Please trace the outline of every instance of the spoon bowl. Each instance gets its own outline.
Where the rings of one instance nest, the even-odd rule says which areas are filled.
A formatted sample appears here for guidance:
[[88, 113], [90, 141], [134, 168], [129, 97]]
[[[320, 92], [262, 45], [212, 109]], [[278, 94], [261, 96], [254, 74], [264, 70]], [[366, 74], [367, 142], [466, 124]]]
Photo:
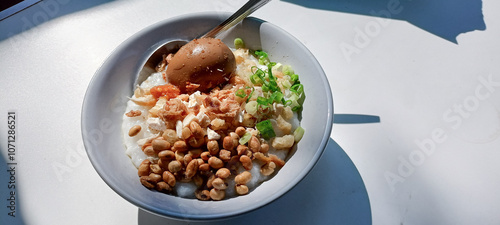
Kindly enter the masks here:
[[[306, 131], [294, 154], [273, 178], [263, 183], [246, 195], [219, 201], [202, 201], [174, 196], [147, 189], [138, 181], [137, 169], [125, 153], [122, 124], [128, 98], [133, 94], [133, 85], [140, 69], [146, 60], [157, 48], [152, 46], [160, 46], [171, 40], [189, 40], [224, 20], [229, 14], [206, 12], [185, 15], [165, 20], [144, 29], [130, 37], [115, 49], [96, 72], [88, 86], [82, 106], [81, 119], [81, 129], [82, 137], [88, 157], [96, 171], [105, 183], [116, 193], [132, 204], [148, 212], [178, 220], [197, 221], [207, 221], [222, 220], [258, 209], [269, 210], [279, 207], [286, 207], [279, 197], [290, 194], [296, 195], [296, 192], [289, 192], [307, 176], [324, 151], [330, 137], [334, 112], [332, 93], [326, 76], [319, 63], [308, 49], [298, 40], [281, 28], [269, 22], [253, 17], [247, 18], [232, 29], [218, 37], [230, 47], [234, 47], [231, 42], [237, 37], [242, 38], [249, 49], [265, 49], [270, 58], [287, 65], [292, 65], [295, 72], [301, 76], [307, 98], [304, 104], [301, 125]], [[298, 199], [306, 198], [308, 193], [301, 193], [305, 196], [294, 196]], [[315, 178], [317, 186], [322, 184], [320, 178]], [[270, 204], [275, 204], [274, 207], [266, 207]], [[323, 179], [329, 179], [327, 174]], [[94, 190], [90, 187], [90, 193]]]

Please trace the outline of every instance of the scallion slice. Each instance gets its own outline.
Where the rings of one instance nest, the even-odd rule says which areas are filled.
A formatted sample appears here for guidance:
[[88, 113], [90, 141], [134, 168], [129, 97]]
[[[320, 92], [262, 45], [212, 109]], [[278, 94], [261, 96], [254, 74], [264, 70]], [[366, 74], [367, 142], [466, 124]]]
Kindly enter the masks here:
[[298, 126], [300, 127], [297, 127], [293, 134], [294, 136], [294, 140], [295, 142], [299, 142], [302, 138], [305, 132], [305, 131], [302, 127]]
[[272, 126], [272, 124], [270, 120], [268, 119], [269, 120], [265, 120], [258, 123], [256, 125], [257, 130], [258, 130], [263, 138], [268, 140], [269, 139], [276, 136], [276, 135]]
[[239, 144], [241, 145], [245, 145], [251, 138], [252, 136], [250, 132], [246, 132], [239, 140]]
[[244, 41], [240, 38], [235, 38], [234, 41], [234, 45], [236, 49], [245, 48], [245, 45]]
[[241, 98], [245, 98], [247, 96], [245, 90], [243, 89], [238, 89], [235, 93], [235, 95]]

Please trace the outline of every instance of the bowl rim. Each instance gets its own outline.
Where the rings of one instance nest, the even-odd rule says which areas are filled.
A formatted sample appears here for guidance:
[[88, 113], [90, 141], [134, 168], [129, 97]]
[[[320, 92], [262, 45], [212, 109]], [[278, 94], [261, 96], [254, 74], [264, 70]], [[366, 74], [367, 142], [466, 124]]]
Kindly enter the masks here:
[[148, 212], [164, 217], [183, 220], [210, 221], [221, 219], [225, 219], [254, 211], [267, 205], [280, 198], [291, 190], [308, 175], [323, 154], [331, 134], [333, 123], [334, 109], [332, 92], [327, 77], [318, 61], [305, 45], [292, 35], [278, 26], [261, 19], [254, 17], [249, 17], [245, 19], [259, 21], [271, 27], [284, 33], [295, 43], [299, 46], [312, 57], [316, 67], [322, 72], [318, 76], [321, 80], [326, 91], [327, 113], [327, 117], [325, 131], [317, 150], [302, 172], [281, 188], [285, 191], [278, 192], [269, 199], [263, 200], [263, 204], [259, 204], [244, 210], [235, 211], [213, 215], [209, 215], [187, 214], [158, 209], [145, 204], [132, 196], [124, 192], [117, 186], [108, 180], [108, 175], [102, 171], [102, 167], [94, 157], [92, 151], [89, 150], [89, 135], [87, 134], [88, 126], [85, 116], [92, 107], [88, 107], [91, 101], [91, 90], [99, 81], [102, 68], [125, 46], [129, 46], [137, 37], [152, 31], [166, 24], [184, 20], [209, 17], [214, 18], [224, 16], [229, 16], [230, 12], [202, 12], [200, 13], [190, 13], [176, 16], [157, 22], [142, 29], [130, 36], [124, 41], [117, 46], [112, 51], [101, 64], [98, 69], [94, 74], [85, 93], [81, 111], [81, 127], [82, 137], [87, 155], [92, 165], [103, 181], [116, 193], [134, 205]]

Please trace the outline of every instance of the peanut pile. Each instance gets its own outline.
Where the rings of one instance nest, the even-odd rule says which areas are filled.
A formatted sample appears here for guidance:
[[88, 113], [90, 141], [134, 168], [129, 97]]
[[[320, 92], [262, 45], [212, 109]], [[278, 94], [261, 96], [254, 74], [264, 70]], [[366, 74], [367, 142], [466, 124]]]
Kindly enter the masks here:
[[[143, 152], [150, 157], [142, 162], [137, 170], [140, 181], [146, 188], [155, 189], [161, 192], [172, 193], [177, 182], [193, 182], [198, 187], [194, 195], [200, 200], [224, 200], [227, 188], [234, 188], [238, 195], [245, 195], [250, 191], [246, 184], [251, 180], [252, 176], [250, 172], [256, 159], [260, 163], [256, 165], [261, 165], [260, 172], [265, 176], [273, 174], [276, 168], [282, 166], [286, 163], [275, 155], [268, 153], [269, 145], [265, 140], [258, 137], [258, 132], [241, 126], [232, 131], [228, 130], [220, 140], [209, 140], [196, 120], [193, 120], [183, 131], [182, 138], [178, 138], [176, 131], [172, 129], [166, 129], [161, 136], [148, 140], [142, 147]], [[245, 136], [248, 141], [240, 145], [240, 139]], [[234, 183], [234, 187], [229, 187], [227, 183]], [[228, 178], [234, 180], [234, 182], [228, 182]]]

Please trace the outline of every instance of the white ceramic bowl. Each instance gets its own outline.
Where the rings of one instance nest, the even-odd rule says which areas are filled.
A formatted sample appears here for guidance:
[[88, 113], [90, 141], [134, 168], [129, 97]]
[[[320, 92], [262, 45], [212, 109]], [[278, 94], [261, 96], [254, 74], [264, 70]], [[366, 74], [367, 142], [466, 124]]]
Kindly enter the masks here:
[[263, 183], [247, 195], [220, 201], [201, 201], [194, 199], [186, 199], [149, 190], [143, 187], [138, 178], [136, 169], [125, 153], [121, 132], [122, 116], [125, 110], [127, 97], [132, 95], [134, 82], [138, 71], [147, 57], [157, 47], [169, 40], [178, 39], [189, 40], [208, 30], [224, 20], [230, 14], [222, 13], [203, 13], [176, 17], [153, 25], [135, 34], [119, 46], [107, 59], [93, 77], [86, 93], [82, 110], [82, 135], [87, 153], [95, 169], [102, 178], [114, 191], [133, 204], [152, 213], [179, 219], [200, 220], [208, 220], [238, 215], [261, 207], [284, 195], [306, 176], [318, 160], [325, 148], [331, 132], [333, 117], [333, 100], [327, 79], [320, 65], [306, 47], [288, 33], [276, 26], [255, 18], [248, 18], [220, 38], [231, 47], [235, 37], [242, 37], [250, 49], [262, 49], [268, 52], [271, 60], [292, 65], [304, 85], [306, 97], [302, 113], [302, 125], [305, 129], [305, 134], [296, 151], [283, 168], [271, 179]]

